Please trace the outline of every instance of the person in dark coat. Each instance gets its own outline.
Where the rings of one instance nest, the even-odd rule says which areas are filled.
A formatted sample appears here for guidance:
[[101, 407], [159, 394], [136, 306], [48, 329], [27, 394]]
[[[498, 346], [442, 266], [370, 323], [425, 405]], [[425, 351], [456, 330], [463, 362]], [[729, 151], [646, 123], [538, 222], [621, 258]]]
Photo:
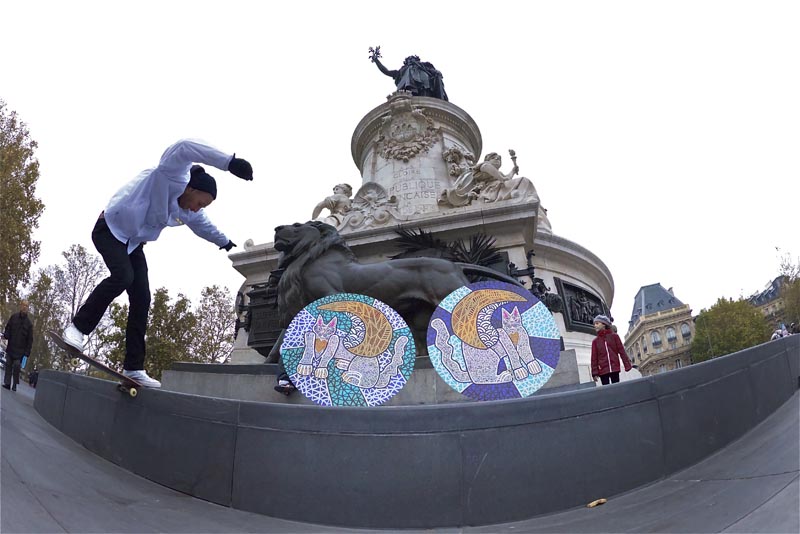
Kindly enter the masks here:
[[28, 315], [28, 301], [22, 300], [19, 304], [19, 312], [12, 315], [6, 325], [2, 335], [7, 341], [6, 356], [7, 360], [4, 375], [3, 388], [16, 391], [19, 381], [19, 377], [22, 359], [30, 354], [33, 341], [33, 325]]
[[593, 321], [597, 336], [592, 344], [591, 359], [591, 367], [592, 377], [595, 382], [600, 379], [603, 385], [619, 382], [619, 377], [621, 368], [620, 358], [627, 373], [632, 367], [631, 362], [625, 351], [622, 341], [612, 328], [612, 322], [607, 315], [597, 315]]

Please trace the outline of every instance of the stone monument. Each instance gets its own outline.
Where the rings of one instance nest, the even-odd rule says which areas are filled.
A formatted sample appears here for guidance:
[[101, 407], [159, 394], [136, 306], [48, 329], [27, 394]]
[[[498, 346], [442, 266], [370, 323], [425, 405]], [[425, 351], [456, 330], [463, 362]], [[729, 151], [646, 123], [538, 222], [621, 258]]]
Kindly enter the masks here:
[[[384, 261], [398, 253], [397, 230], [425, 232], [443, 241], [463, 240], [479, 234], [491, 236], [504, 261], [494, 268], [518, 280], [551, 309], [563, 337], [563, 348], [575, 352], [580, 382], [591, 382], [589, 367], [592, 337], [591, 312], [608, 312], [614, 293], [613, 278], [604, 263], [586, 248], [555, 234], [532, 179], [521, 175], [516, 150], [506, 150], [512, 166], [504, 172], [504, 159], [498, 150], [481, 157], [484, 143], [478, 126], [466, 111], [447, 100], [441, 74], [412, 56], [407, 61], [405, 73], [381, 68], [378, 50], [373, 48], [371, 57], [381, 71], [395, 79], [398, 89], [387, 100], [367, 113], [356, 126], [351, 139], [351, 153], [360, 177], [360, 185], [330, 184], [334, 194], [321, 200], [307, 199], [306, 207], [298, 206], [297, 221], [304, 221], [304, 213], [335, 227], [361, 264]], [[276, 283], [280, 277], [279, 254], [273, 243], [247, 244], [243, 252], [231, 255], [234, 267], [247, 278], [240, 291], [242, 318], [231, 363], [262, 362], [272, 349], [280, 332], [277, 308]], [[426, 70], [428, 90], [408, 82], [426, 78], [413, 69]], [[349, 184], [359, 183], [357, 179], [347, 178]]]

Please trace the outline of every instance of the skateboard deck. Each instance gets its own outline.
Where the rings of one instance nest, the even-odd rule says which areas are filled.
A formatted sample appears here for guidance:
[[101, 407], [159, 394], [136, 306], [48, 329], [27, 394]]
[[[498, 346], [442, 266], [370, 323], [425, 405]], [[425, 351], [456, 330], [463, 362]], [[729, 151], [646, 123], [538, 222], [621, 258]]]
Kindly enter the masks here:
[[83, 353], [67, 343], [56, 331], [48, 331], [48, 333], [58, 346], [64, 350], [73, 357], [81, 360], [87, 363], [91, 366], [108, 374], [120, 381], [119, 388], [122, 391], [128, 393], [131, 397], [135, 397], [138, 393], [138, 389], [146, 387], [139, 382], [124, 375], [120, 372]]

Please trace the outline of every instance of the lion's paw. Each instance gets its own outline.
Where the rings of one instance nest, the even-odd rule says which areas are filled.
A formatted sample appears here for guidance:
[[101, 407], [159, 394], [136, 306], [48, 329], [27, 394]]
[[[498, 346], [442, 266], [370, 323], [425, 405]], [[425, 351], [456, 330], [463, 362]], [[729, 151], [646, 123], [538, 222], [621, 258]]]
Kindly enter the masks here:
[[514, 375], [517, 380], [521, 380], [528, 376], [528, 371], [524, 368], [521, 367], [514, 370]]
[[326, 379], [328, 376], [328, 372], [327, 368], [319, 368], [315, 370], [314, 374], [316, 378], [322, 379]]
[[528, 371], [529, 369], [530, 374], [534, 375], [542, 372], [542, 368], [540, 364], [535, 360], [532, 361], [527, 364]]
[[312, 365], [301, 364], [303, 365], [298, 365], [297, 369], [297, 373], [300, 375], [307, 376], [311, 375], [312, 369], [313, 369]]
[[336, 360], [335, 358], [335, 365], [338, 369], [343, 370], [347, 370], [349, 366], [349, 362], [346, 360], [341, 358], [337, 358]]
[[349, 384], [355, 386], [359, 386], [362, 378], [361, 373], [349, 371], [342, 374], [342, 380]]

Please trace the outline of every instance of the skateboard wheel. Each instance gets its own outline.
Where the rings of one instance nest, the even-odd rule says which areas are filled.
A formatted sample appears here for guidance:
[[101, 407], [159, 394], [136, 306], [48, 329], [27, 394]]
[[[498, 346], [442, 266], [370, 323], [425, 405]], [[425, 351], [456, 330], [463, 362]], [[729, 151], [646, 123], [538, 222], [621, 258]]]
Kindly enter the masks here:
[[599, 505], [605, 504], [607, 501], [607, 499], [603, 498], [599, 499], [598, 499], [591, 502], [586, 505], [588, 508], [592, 508]]
[[70, 363], [72, 367], [78, 367], [79, 363], [80, 365], [80, 361], [78, 358], [74, 358], [70, 360]]
[[128, 391], [129, 394], [132, 398], [137, 396], [138, 394], [138, 392], [136, 388], [130, 388]]

